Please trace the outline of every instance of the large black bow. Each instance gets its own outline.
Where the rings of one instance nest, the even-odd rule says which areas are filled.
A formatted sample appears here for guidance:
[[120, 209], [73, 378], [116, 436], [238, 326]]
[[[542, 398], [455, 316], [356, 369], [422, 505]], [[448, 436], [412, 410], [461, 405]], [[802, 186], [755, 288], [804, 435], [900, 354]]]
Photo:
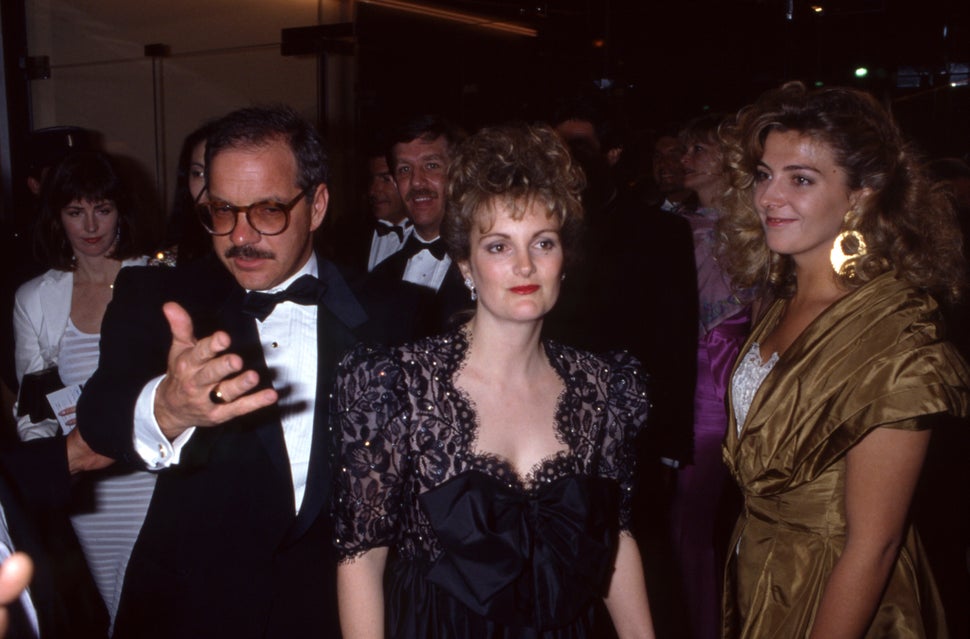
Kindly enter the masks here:
[[314, 305], [319, 303], [326, 290], [326, 285], [317, 278], [311, 275], [302, 275], [284, 290], [272, 293], [252, 291], [245, 294], [242, 309], [244, 313], [251, 315], [263, 322], [281, 301], [290, 301], [302, 305]]
[[566, 624], [585, 611], [592, 599], [603, 596], [612, 568], [618, 537], [619, 485], [614, 481], [599, 477], [569, 476], [541, 487], [535, 495], [520, 492], [477, 470], [464, 473], [420, 496], [420, 502], [444, 550], [428, 572], [428, 579], [451, 594], [475, 613], [508, 625], [533, 627], [540, 630]]
[[404, 230], [402, 226], [392, 224], [388, 224], [377, 220], [374, 225], [376, 231], [379, 237], [383, 237], [389, 234], [395, 234], [400, 242], [404, 242]]
[[412, 234], [402, 248], [401, 252], [404, 258], [409, 259], [418, 253], [423, 250], [428, 250], [438, 261], [443, 260], [447, 253], [447, 249], [443, 241], [440, 237], [428, 243], [423, 242], [417, 238], [416, 234]]

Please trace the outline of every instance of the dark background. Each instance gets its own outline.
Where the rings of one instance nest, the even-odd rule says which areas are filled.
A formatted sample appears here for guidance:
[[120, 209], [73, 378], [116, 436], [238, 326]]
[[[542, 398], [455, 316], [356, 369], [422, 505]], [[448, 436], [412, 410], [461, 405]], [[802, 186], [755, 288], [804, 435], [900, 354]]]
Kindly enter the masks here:
[[[357, 8], [359, 103], [362, 123], [403, 109], [444, 111], [470, 127], [510, 118], [539, 119], [549, 116], [557, 97], [582, 94], [597, 102], [616, 124], [635, 130], [686, 119], [710, 110], [729, 113], [756, 97], [760, 92], [789, 79], [864, 87], [890, 103], [906, 129], [932, 155], [963, 155], [970, 145], [970, 89], [966, 85], [970, 48], [970, 2], [946, 0], [819, 0], [823, 12], [814, 13], [809, 2], [793, 0], [790, 19], [786, 0], [683, 0], [675, 3], [646, 0], [562, 0], [551, 2], [515, 0], [457, 0], [423, 4], [503, 19], [538, 30], [537, 38], [501, 34], [362, 3]], [[869, 68], [868, 76], [860, 79], [853, 74], [860, 65]], [[952, 74], [954, 64], [962, 64], [962, 76]], [[962, 86], [949, 86], [962, 78]]]

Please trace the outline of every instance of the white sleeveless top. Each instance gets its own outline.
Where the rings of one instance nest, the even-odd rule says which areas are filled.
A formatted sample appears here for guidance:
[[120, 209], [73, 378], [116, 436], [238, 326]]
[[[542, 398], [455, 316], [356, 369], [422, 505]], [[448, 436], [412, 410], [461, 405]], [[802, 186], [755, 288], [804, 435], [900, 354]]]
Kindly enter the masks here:
[[84, 385], [98, 367], [100, 334], [82, 333], [69, 317], [67, 327], [61, 339], [58, 364], [58, 371], [61, 379], [66, 386], [77, 384]]
[[[108, 473], [92, 478], [91, 495], [92, 501], [88, 508], [72, 510], [71, 519], [93, 577], [110, 615], [112, 630], [129, 557], [144, 521], [157, 479], [154, 474], [141, 470], [118, 473]], [[85, 384], [98, 366], [100, 334], [81, 333], [70, 318], [60, 344], [58, 370], [64, 385]]]

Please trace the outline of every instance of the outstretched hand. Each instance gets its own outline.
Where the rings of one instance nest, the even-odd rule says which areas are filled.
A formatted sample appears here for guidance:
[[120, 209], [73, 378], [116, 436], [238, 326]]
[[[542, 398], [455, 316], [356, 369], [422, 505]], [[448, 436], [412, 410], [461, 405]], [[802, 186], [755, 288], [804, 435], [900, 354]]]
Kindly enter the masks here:
[[[173, 335], [172, 345], [169, 353], [167, 371], [156, 392], [154, 410], [156, 419], [163, 433], [171, 440], [190, 427], [204, 427], [217, 425], [275, 403], [278, 397], [274, 389], [265, 389], [249, 394], [259, 383], [259, 375], [253, 370], [242, 371], [242, 358], [232, 353], [225, 353], [231, 342], [229, 335], [220, 330], [207, 337], [195, 340], [191, 317], [178, 303], [170, 302], [164, 305], [163, 310]], [[225, 403], [214, 403], [209, 394], [217, 390]]]

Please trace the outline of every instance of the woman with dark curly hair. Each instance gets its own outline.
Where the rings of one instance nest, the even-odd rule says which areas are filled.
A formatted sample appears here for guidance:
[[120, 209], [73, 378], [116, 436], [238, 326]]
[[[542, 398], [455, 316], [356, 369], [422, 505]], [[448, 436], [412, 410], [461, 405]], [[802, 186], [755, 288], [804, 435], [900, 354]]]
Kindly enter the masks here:
[[553, 131], [545, 127], [510, 126], [486, 129], [465, 141], [452, 165], [443, 235], [477, 306], [471, 320], [453, 332], [389, 350], [360, 347], [341, 364], [334, 400], [340, 452], [335, 500], [341, 625], [345, 637], [464, 638], [599, 637], [603, 600], [620, 638], [654, 636], [637, 544], [629, 533], [635, 438], [647, 415], [646, 391], [636, 361], [626, 354], [594, 355], [539, 338], [544, 317], [556, 302], [565, 265], [573, 253], [583, 213], [578, 197], [584, 178]]
[[796, 82], [767, 93], [741, 112], [723, 135], [727, 138], [732, 176], [728, 213], [720, 222], [721, 260], [738, 286], [758, 286], [764, 295], [763, 313], [736, 364], [730, 394], [731, 423], [725, 444], [725, 460], [744, 493], [745, 508], [737, 527], [726, 580], [724, 636], [841, 638], [943, 637], [946, 630], [938, 600], [920, 545], [906, 517], [930, 437], [930, 417], [940, 413], [967, 414], [970, 371], [952, 346], [943, 340], [939, 308], [931, 294], [948, 299], [958, 293], [964, 272], [959, 235], [946, 195], [933, 189], [887, 111], [867, 93], [845, 88], [807, 89]]
[[[26, 375], [55, 367], [61, 382], [70, 387], [83, 387], [97, 367], [99, 359], [101, 322], [113, 294], [114, 281], [122, 267], [146, 265], [148, 258], [139, 256], [136, 228], [136, 210], [110, 156], [97, 152], [78, 152], [66, 157], [47, 174], [41, 192], [41, 207], [36, 236], [38, 256], [53, 268], [21, 286], [16, 293], [14, 316], [16, 373], [22, 383]], [[72, 493], [71, 520], [96, 583], [113, 622], [128, 561], [154, 491], [155, 474], [116, 467], [84, 476]], [[36, 412], [19, 417], [18, 434], [24, 440], [60, 436], [60, 429], [52, 414], [48, 416]], [[74, 405], [59, 412], [67, 430], [74, 427], [74, 409]]]

